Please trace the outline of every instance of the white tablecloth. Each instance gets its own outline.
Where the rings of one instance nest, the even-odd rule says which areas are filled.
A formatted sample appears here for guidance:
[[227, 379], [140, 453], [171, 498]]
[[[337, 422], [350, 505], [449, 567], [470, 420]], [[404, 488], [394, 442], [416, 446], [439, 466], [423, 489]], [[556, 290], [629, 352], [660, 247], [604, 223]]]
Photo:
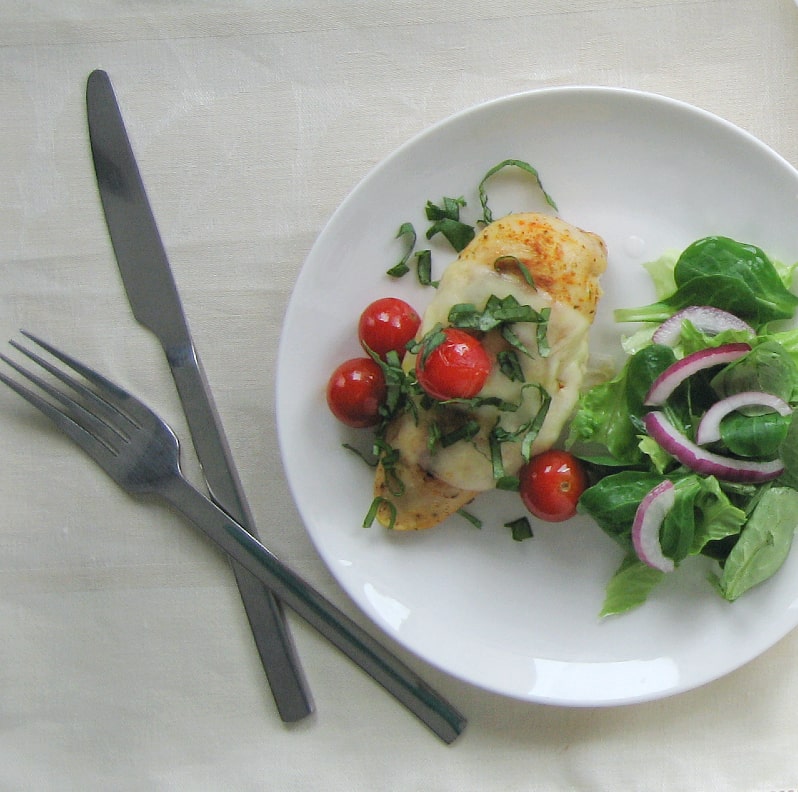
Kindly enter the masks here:
[[[298, 271], [326, 219], [367, 171], [413, 134], [463, 108], [520, 90], [571, 84], [620, 86], [653, 91], [695, 104], [737, 123], [798, 165], [798, 9], [792, 0], [563, 0], [430, 3], [417, 0], [261, 0], [122, 2], [3, 0], [0, 15], [0, 338], [10, 338], [23, 326], [57, 341], [149, 401], [187, 438], [183, 417], [158, 343], [133, 321], [121, 289], [97, 195], [85, 124], [84, 83], [92, 68], [105, 68], [114, 82], [181, 293], [257, 522], [272, 548], [364, 626], [369, 627], [333, 580], [305, 534], [282, 473], [274, 420], [274, 365], [283, 314]], [[469, 728], [447, 748], [296, 617], [289, 617], [316, 700], [318, 714], [294, 727], [283, 726], [275, 712], [227, 563], [161, 504], [126, 497], [16, 396], [0, 390], [0, 504], [0, 790], [369, 790], [708, 790], [768, 792], [798, 788], [798, 635], [793, 634], [744, 668], [699, 690], [654, 703], [608, 709], [562, 709], [513, 701], [469, 686], [393, 648], [468, 715]], [[196, 481], [199, 467], [187, 447], [185, 472]]]

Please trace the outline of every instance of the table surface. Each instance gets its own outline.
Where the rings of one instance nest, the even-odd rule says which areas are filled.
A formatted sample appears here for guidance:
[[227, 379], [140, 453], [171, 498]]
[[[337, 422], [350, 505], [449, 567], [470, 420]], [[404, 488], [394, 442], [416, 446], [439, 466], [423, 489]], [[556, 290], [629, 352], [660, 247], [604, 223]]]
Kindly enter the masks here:
[[[304, 530], [281, 469], [274, 417], [276, 354], [285, 308], [302, 263], [331, 213], [370, 169], [414, 134], [464, 108], [518, 91], [561, 85], [620, 86], [669, 95], [729, 119], [798, 165], [798, 7], [790, 0], [539, 0], [535, 3], [318, 0], [177, 0], [173, 3], [4, 0], [0, 50], [0, 335], [9, 339], [23, 326], [61, 343], [151, 403], [187, 438], [185, 424], [157, 341], [133, 321], [119, 282], [97, 195], [85, 127], [84, 84], [92, 68], [111, 74], [188, 314], [257, 523], [274, 550], [363, 626], [374, 629], [335, 583]], [[456, 743], [446, 747], [297, 618], [288, 615], [315, 698], [317, 714], [289, 728], [275, 714], [228, 565], [216, 551], [158, 503], [126, 497], [9, 391], [0, 393], [0, 438], [5, 458], [0, 479], [0, 788], [7, 790], [602, 790], [606, 789], [768, 791], [798, 788], [798, 635], [792, 634], [747, 666], [710, 685], [666, 700], [618, 708], [569, 709], [523, 703], [474, 688], [388, 644], [468, 715], [469, 727]], [[187, 448], [184, 471], [196, 481], [199, 467]]]

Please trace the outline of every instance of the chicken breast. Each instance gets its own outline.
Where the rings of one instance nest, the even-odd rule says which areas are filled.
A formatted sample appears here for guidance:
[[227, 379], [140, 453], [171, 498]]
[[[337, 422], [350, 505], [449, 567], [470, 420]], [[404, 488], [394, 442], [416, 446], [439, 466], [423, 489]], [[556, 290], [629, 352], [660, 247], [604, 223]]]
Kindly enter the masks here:
[[[446, 327], [452, 306], [467, 303], [482, 310], [491, 297], [502, 299], [511, 296], [546, 317], [545, 344], [541, 344], [538, 323], [518, 322], [511, 329], [529, 353], [517, 355], [524, 378], [520, 381], [506, 376], [495, 357], [509, 346], [497, 329], [489, 331], [481, 340], [495, 363], [479, 397], [494, 397], [518, 407], [512, 411], [492, 405], [480, 405], [468, 413], [480, 423], [477, 435], [442, 448], [429, 441], [434, 425], [439, 432], [441, 423], [462, 421], [462, 406], [441, 405], [399, 414], [388, 428], [385, 439], [396, 453], [389, 470], [380, 462], [375, 479], [375, 496], [385, 499], [377, 513], [378, 521], [402, 531], [433, 527], [467, 504], [479, 493], [495, 487], [495, 428], [499, 424], [505, 436], [520, 436], [545, 406], [545, 417], [530, 448], [533, 455], [553, 446], [577, 404], [588, 356], [588, 334], [601, 292], [598, 278], [606, 268], [606, 245], [598, 235], [582, 230], [558, 218], [536, 213], [511, 214], [488, 225], [445, 270], [435, 295], [424, 315], [417, 339], [439, 324]], [[502, 442], [499, 450], [505, 476], [516, 475], [524, 461], [520, 442]], [[414, 356], [407, 354], [404, 365], [408, 370], [415, 365]]]

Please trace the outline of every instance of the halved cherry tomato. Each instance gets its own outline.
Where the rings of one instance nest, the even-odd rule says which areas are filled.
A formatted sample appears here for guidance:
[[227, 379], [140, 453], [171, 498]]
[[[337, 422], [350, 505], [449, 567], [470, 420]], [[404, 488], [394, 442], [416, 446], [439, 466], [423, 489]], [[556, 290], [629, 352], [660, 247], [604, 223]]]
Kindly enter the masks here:
[[444, 340], [432, 349], [427, 356], [423, 344], [416, 360], [416, 376], [421, 387], [432, 397], [439, 400], [462, 398], [467, 399], [476, 396], [482, 388], [491, 370], [491, 359], [479, 339], [465, 331], [457, 328], [448, 327], [443, 329]]
[[520, 471], [520, 495], [527, 509], [538, 518], [552, 522], [564, 521], [575, 515], [578, 500], [586, 486], [586, 476], [581, 462], [569, 452], [552, 449], [532, 458]]
[[362, 428], [376, 425], [380, 421], [379, 408], [386, 399], [387, 391], [384, 375], [381, 368], [371, 357], [349, 359], [338, 366], [329, 379], [326, 392], [327, 402], [332, 413], [341, 421], [350, 427]]
[[393, 297], [385, 297], [372, 302], [363, 312], [359, 320], [358, 329], [359, 340], [364, 347], [384, 359], [389, 351], [396, 351], [401, 359], [407, 343], [414, 338], [421, 321], [416, 311], [406, 301]]

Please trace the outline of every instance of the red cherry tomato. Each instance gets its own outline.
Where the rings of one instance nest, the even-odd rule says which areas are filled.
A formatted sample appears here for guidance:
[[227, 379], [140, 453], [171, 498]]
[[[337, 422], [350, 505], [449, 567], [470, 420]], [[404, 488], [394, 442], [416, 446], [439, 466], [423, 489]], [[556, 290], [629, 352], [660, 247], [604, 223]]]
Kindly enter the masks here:
[[362, 428], [376, 425], [380, 421], [379, 409], [385, 400], [387, 391], [384, 375], [379, 365], [372, 358], [365, 357], [350, 359], [338, 366], [329, 379], [326, 392], [329, 408], [338, 419], [350, 427]]
[[416, 376], [421, 387], [432, 397], [439, 400], [462, 398], [466, 399], [476, 396], [482, 388], [491, 370], [491, 359], [479, 339], [463, 330], [451, 327], [443, 328], [445, 339], [426, 356], [423, 345], [416, 360]]
[[552, 449], [532, 458], [520, 471], [520, 495], [527, 509], [538, 518], [552, 522], [564, 521], [575, 515], [578, 500], [586, 486], [586, 476], [581, 462], [572, 455], [564, 451]]
[[392, 297], [386, 297], [375, 301], [365, 308], [359, 320], [358, 331], [359, 339], [364, 348], [369, 349], [384, 360], [389, 351], [396, 351], [401, 359], [407, 343], [414, 338], [421, 321], [416, 311], [405, 301]]

